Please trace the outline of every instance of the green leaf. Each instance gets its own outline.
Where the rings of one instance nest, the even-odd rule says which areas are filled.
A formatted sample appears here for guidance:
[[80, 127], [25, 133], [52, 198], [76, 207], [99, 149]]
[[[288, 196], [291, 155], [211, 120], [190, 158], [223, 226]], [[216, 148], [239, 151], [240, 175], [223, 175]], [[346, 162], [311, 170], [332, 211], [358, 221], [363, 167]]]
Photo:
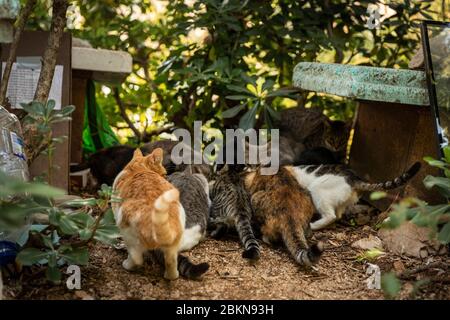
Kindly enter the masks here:
[[445, 162], [438, 160], [435, 159], [431, 157], [425, 157], [423, 158], [429, 165], [440, 168], [445, 168], [447, 164]]
[[91, 215], [85, 212], [81, 212], [73, 214], [72, 214], [69, 216], [70, 220], [71, 220], [76, 223], [79, 228], [85, 228], [89, 227], [93, 225], [95, 220], [94, 219]]
[[50, 281], [56, 284], [59, 284], [61, 281], [62, 276], [60, 270], [55, 266], [49, 266], [46, 271], [46, 278]]
[[254, 98], [253, 96], [241, 95], [230, 95], [226, 96], [227, 99], [232, 100], [242, 100]]
[[384, 274], [382, 275], [381, 280], [381, 286], [385, 294], [388, 298], [394, 298], [397, 296], [401, 289], [401, 284], [398, 278], [397, 278], [393, 272], [389, 272], [391, 273]]
[[253, 128], [256, 121], [256, 116], [258, 109], [258, 103], [254, 106], [244, 114], [240, 120], [239, 125], [239, 127], [243, 129], [245, 131], [249, 129]]
[[104, 215], [101, 221], [100, 220], [100, 225], [116, 225], [116, 223], [115, 219], [114, 214], [111, 208], [109, 208]]
[[17, 256], [17, 260], [22, 264], [26, 266], [30, 266], [37, 263], [48, 256], [48, 253], [35, 248], [27, 248], [19, 252]]
[[247, 88], [234, 85], [227, 85], [227, 88], [230, 90], [242, 93], [245, 93], [251, 96], [255, 96], [254, 95], [251, 91], [250, 92]]
[[64, 117], [66, 117], [72, 113], [76, 108], [74, 105], [69, 105], [64, 107], [63, 107], [59, 113], [61, 115]]
[[66, 235], [74, 235], [78, 233], [79, 229], [76, 223], [70, 219], [70, 217], [66, 215], [61, 215], [60, 219], [59, 220], [58, 226], [62, 233]]
[[268, 94], [267, 97], [274, 97], [285, 96], [289, 96], [295, 93], [298, 93], [299, 91], [299, 89], [289, 89], [285, 88], [283, 89], [279, 89]]
[[21, 193], [27, 193], [30, 195], [48, 197], [52, 197], [64, 195], [66, 193], [63, 190], [49, 186], [49, 185], [33, 183], [24, 183], [20, 188]]
[[384, 198], [388, 195], [387, 194], [386, 192], [378, 191], [376, 192], [372, 192], [370, 196], [370, 199], [373, 200], [379, 200]]
[[45, 114], [45, 109], [43, 104], [39, 102], [35, 101], [33, 101], [29, 103], [21, 103], [22, 108], [29, 114], [32, 116], [36, 116], [43, 117]]
[[64, 259], [70, 264], [83, 265], [87, 265], [88, 263], [89, 256], [88, 249], [87, 247], [77, 248], [68, 248], [66, 247], [64, 252], [59, 254], [60, 257]]
[[443, 148], [444, 157], [446, 161], [446, 162], [450, 164], [450, 147], [448, 146], [447, 146]]
[[248, 76], [247, 74], [243, 73], [242, 72], [241, 76], [244, 80], [244, 82], [245, 80], [247, 84], [248, 83], [252, 84], [254, 87], [258, 87], [257, 86], [256, 78], [253, 76]]
[[87, 198], [85, 199], [76, 199], [67, 201], [63, 203], [63, 205], [68, 206], [76, 207], [91, 206], [95, 206], [97, 201], [96, 198]]
[[450, 243], [450, 222], [447, 222], [442, 228], [438, 235], [438, 239], [441, 243], [446, 244]]
[[242, 104], [241, 104], [226, 110], [222, 112], [222, 118], [232, 118], [238, 114], [246, 105], [246, 103]]
[[117, 241], [115, 240], [120, 237], [120, 232], [117, 226], [113, 225], [107, 225], [103, 226], [99, 226], [96, 231], [94, 238], [95, 239], [104, 243], [109, 244], [113, 244]]
[[273, 120], [280, 120], [281, 117], [279, 113], [270, 106], [268, 105], [266, 105], [265, 108], [268, 112]]
[[428, 175], [428, 177], [427, 175], [423, 181], [423, 182], [426, 188], [430, 189], [434, 187], [436, 187], [438, 190], [444, 197], [449, 198], [450, 196], [450, 179], [445, 177], [436, 177]]
[[55, 100], [52, 99], [47, 101], [46, 110], [46, 115], [49, 116], [54, 109], [56, 104]]

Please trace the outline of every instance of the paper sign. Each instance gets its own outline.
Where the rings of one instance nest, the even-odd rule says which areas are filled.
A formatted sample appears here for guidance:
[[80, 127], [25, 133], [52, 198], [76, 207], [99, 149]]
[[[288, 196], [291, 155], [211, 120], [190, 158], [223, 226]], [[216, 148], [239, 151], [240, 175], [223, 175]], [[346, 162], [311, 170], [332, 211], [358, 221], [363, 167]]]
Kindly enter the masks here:
[[[7, 91], [7, 96], [12, 108], [21, 109], [21, 103], [27, 103], [33, 100], [39, 78], [41, 67], [40, 63], [31, 63], [28, 61], [23, 63], [18, 62], [13, 64], [9, 80]], [[52, 83], [49, 95], [49, 100], [52, 99], [56, 101], [55, 108], [57, 110], [61, 109], [62, 88], [63, 76], [63, 65], [56, 65]], [[6, 63], [2, 62], [2, 78]]]

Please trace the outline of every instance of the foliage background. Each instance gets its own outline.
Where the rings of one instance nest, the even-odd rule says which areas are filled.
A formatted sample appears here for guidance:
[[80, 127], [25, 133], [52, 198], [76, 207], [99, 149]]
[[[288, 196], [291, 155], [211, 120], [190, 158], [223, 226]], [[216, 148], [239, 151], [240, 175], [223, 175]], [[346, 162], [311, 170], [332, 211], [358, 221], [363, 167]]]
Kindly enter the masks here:
[[[383, 1], [383, 18], [379, 30], [366, 28], [368, 6], [378, 4], [376, 0], [347, 1], [341, 0], [273, 0], [269, 1], [247, 0], [175, 0], [171, 1], [139, 0], [78, 0], [73, 2], [68, 14], [69, 26], [73, 35], [87, 40], [95, 47], [127, 51], [133, 56], [133, 72], [121, 86], [97, 84], [97, 98], [108, 118], [123, 142], [140, 143], [141, 137], [136, 132], [150, 131], [170, 121], [177, 127], [191, 128], [194, 120], [202, 120], [208, 129], [239, 126], [239, 119], [248, 119], [246, 126], [263, 126], [271, 123], [276, 114], [271, 111], [294, 106], [300, 103], [321, 108], [333, 119], [349, 119], [353, 114], [355, 105], [353, 101], [310, 93], [305, 96], [290, 94], [269, 96], [271, 92], [291, 86], [292, 68], [301, 61], [312, 61], [401, 68], [405, 68], [419, 43], [418, 22], [422, 19], [449, 19], [449, 3], [441, 0]], [[41, 0], [27, 25], [28, 29], [49, 30], [51, 1]], [[119, 106], [123, 108], [134, 129], [123, 120]], [[245, 103], [229, 115], [222, 117], [224, 111]], [[242, 95], [252, 95], [257, 98], [250, 100]]]

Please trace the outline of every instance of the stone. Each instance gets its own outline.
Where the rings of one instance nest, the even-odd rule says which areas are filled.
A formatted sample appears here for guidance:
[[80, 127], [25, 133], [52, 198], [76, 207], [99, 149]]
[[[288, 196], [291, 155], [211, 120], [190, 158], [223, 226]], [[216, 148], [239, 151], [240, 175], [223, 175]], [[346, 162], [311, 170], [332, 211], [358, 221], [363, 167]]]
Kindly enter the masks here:
[[351, 247], [358, 249], [366, 250], [370, 250], [376, 248], [383, 249], [382, 242], [378, 237], [371, 235], [367, 238], [360, 239], [352, 243]]
[[397, 274], [400, 274], [406, 270], [406, 269], [402, 261], [398, 260], [393, 263], [393, 267]]
[[301, 62], [294, 67], [293, 82], [294, 87], [309, 91], [321, 92], [355, 99], [416, 105], [429, 106], [429, 98], [425, 72], [415, 70], [346, 65], [311, 62]]
[[405, 255], [417, 258], [424, 258], [431, 254], [438, 254], [441, 246], [437, 240], [433, 240], [429, 237], [431, 230], [427, 228], [417, 226], [411, 222], [407, 221], [395, 229], [379, 229], [378, 235], [381, 239], [385, 248], [391, 252], [398, 255]]
[[89, 294], [85, 291], [83, 290], [76, 290], [74, 294], [76, 297], [82, 300], [94, 300], [94, 298]]

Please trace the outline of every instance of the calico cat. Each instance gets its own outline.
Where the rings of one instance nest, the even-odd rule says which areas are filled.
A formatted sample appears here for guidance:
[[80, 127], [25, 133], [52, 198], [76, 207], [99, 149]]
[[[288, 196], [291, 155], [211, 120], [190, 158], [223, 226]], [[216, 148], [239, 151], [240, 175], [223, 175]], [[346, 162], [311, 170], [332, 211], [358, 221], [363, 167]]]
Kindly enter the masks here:
[[244, 186], [242, 165], [232, 165], [226, 164], [218, 173], [211, 190], [211, 198], [212, 202], [210, 222], [215, 229], [211, 234], [215, 238], [219, 237], [229, 228], [234, 226], [244, 247], [244, 251], [241, 257], [252, 260], [257, 260], [260, 256], [260, 249], [259, 244], [255, 236], [251, 225], [251, 221], [253, 213], [250, 201], [249, 195]]
[[251, 195], [251, 201], [254, 211], [254, 223], [260, 226], [264, 242], [271, 244], [281, 240], [289, 251], [298, 264], [308, 266], [318, 262], [323, 250], [323, 243], [319, 242], [308, 247], [308, 245], [305, 234], [308, 230], [310, 221], [314, 213], [314, 207], [310, 197], [306, 191], [298, 183], [293, 173], [292, 166], [281, 167], [276, 175], [261, 175], [260, 170], [246, 174], [245, 185]]
[[311, 230], [317, 230], [323, 228], [340, 218], [348, 207], [357, 203], [363, 191], [389, 190], [397, 188], [407, 183], [419, 170], [421, 165], [418, 161], [411, 168], [401, 175], [393, 180], [380, 183], [369, 183], [364, 181], [346, 166], [342, 165], [301, 166], [294, 167], [293, 171], [298, 182], [301, 186], [309, 191], [316, 209], [321, 216], [321, 218], [311, 224]]
[[136, 266], [143, 265], [143, 253], [150, 249], [161, 249], [164, 255], [165, 265], [164, 278], [171, 280], [178, 278], [178, 252], [182, 243], [182, 239], [185, 223], [185, 212], [179, 200], [179, 191], [164, 178], [166, 171], [162, 165], [163, 157], [163, 149], [157, 148], [149, 155], [144, 157], [140, 149], [136, 149], [132, 159], [119, 174], [114, 181], [113, 190], [122, 201], [113, 203], [112, 207], [116, 221], [125, 242], [128, 252], [128, 257], [123, 263], [123, 267], [128, 270], [132, 270]]

